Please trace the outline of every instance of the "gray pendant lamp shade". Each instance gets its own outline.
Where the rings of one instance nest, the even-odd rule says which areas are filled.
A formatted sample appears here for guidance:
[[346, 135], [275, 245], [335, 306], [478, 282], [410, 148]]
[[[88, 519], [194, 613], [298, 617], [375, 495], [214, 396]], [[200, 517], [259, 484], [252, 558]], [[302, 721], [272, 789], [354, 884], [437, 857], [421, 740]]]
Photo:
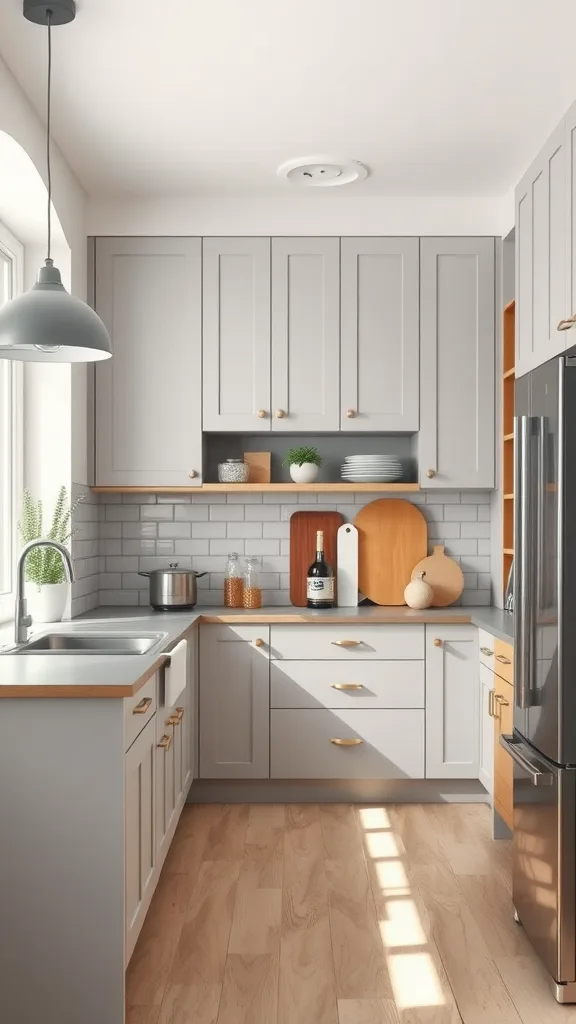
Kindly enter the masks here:
[[102, 360], [110, 357], [112, 353], [110, 338], [102, 321], [88, 305], [68, 293], [62, 285], [60, 271], [54, 266], [52, 259], [46, 259], [46, 265], [39, 270], [38, 279], [30, 291], [9, 302], [0, 309], [0, 358], [39, 362], [84, 362]]
[[50, 257], [51, 231], [51, 172], [50, 135], [51, 113], [51, 66], [52, 62], [51, 31], [52, 25], [65, 25], [75, 18], [75, 0], [24, 0], [24, 15], [29, 21], [47, 26], [48, 36], [47, 121], [46, 149], [48, 190], [47, 221], [47, 260], [39, 272], [37, 281], [30, 291], [10, 301], [0, 308], [0, 358], [39, 362], [89, 362], [109, 358], [112, 354], [111, 342], [103, 322], [89, 306], [66, 291], [62, 283], [60, 273]]

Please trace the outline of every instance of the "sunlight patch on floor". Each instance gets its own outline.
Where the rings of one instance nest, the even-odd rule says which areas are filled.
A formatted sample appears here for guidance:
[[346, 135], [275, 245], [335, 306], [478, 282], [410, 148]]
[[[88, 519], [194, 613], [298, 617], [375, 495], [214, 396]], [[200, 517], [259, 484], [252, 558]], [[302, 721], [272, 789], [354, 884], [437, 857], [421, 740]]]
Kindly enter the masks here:
[[380, 930], [383, 943], [385, 948], [420, 946], [426, 946], [426, 938], [417, 909], [412, 899], [394, 899], [387, 902], [386, 909], [387, 919], [380, 921]]
[[394, 896], [409, 895], [410, 891], [410, 884], [402, 861], [398, 859], [390, 860], [376, 861], [374, 867], [380, 892], [384, 895]]
[[387, 959], [391, 982], [397, 1007], [401, 1010], [419, 1007], [442, 1006], [445, 1002], [441, 986], [431, 955], [426, 952], [391, 954]]
[[365, 830], [389, 829], [391, 827], [389, 817], [387, 813], [383, 808], [370, 807], [360, 809], [359, 813], [362, 826]]

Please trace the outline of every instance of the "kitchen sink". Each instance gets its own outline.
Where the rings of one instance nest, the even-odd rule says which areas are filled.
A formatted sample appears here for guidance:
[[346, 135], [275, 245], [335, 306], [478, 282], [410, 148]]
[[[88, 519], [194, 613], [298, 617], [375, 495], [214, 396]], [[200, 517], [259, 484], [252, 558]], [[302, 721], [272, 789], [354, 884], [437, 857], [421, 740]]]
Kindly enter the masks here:
[[83, 633], [75, 632], [47, 633], [32, 639], [20, 646], [7, 650], [5, 654], [59, 654], [142, 655], [152, 653], [166, 637], [168, 633], [109, 633], [89, 632]]

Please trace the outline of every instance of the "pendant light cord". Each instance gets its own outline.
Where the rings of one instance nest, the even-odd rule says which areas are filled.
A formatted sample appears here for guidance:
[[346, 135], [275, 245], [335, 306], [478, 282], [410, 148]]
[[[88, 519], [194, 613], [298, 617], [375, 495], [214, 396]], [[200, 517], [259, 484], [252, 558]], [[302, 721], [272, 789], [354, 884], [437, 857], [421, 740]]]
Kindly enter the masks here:
[[48, 195], [47, 218], [47, 260], [51, 260], [51, 208], [52, 188], [51, 165], [51, 88], [52, 66], [52, 51], [51, 28], [52, 10], [46, 12], [47, 21], [48, 39], [48, 62], [47, 85], [47, 128], [46, 151], [47, 177]]

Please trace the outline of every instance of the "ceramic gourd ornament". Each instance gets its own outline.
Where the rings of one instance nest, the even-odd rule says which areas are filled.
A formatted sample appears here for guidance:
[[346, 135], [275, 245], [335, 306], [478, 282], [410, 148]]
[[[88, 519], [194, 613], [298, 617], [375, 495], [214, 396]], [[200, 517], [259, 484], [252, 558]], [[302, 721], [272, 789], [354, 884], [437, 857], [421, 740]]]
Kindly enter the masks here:
[[431, 606], [434, 596], [434, 592], [431, 586], [425, 580], [425, 572], [421, 571], [416, 578], [411, 581], [406, 587], [404, 591], [404, 598], [407, 605], [413, 609], [424, 609]]

